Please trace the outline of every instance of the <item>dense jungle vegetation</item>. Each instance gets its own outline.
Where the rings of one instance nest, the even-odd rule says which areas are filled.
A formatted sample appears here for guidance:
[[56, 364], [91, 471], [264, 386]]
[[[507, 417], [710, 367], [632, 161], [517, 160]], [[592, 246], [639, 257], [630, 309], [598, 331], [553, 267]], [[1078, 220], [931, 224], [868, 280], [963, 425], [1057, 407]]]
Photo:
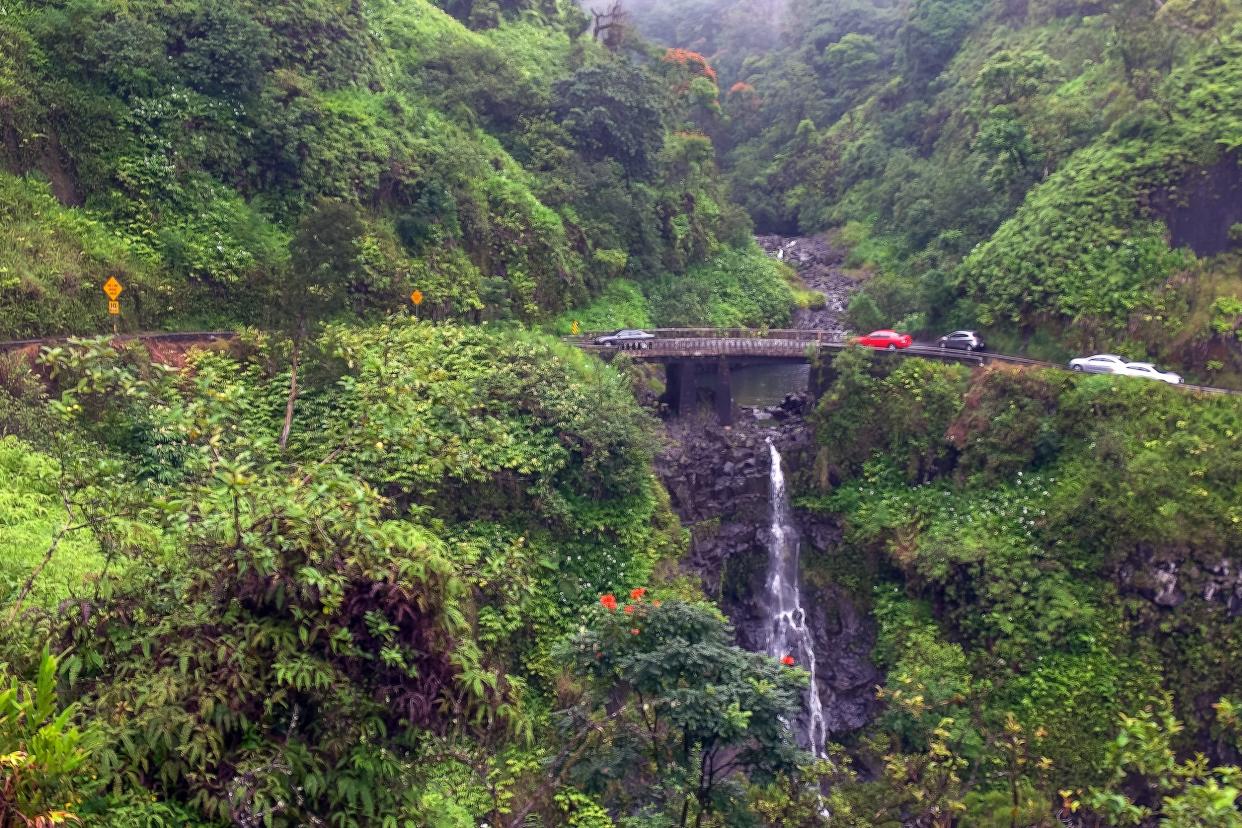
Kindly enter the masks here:
[[[424, 0], [354, 3], [195, 2], [122, 4], [100, 0], [5, 3], [0, 9], [0, 337], [99, 332], [111, 326], [98, 283], [114, 275], [126, 286], [121, 317], [128, 329], [286, 324], [297, 295], [310, 295], [336, 312], [379, 316], [402, 308], [414, 288], [424, 293], [422, 316], [435, 319], [552, 321], [563, 309], [584, 304], [605, 288], [643, 290], [695, 269], [711, 287], [729, 289], [737, 257], [748, 257], [758, 292], [788, 297], [786, 275], [752, 246], [749, 218], [723, 195], [710, 142], [695, 125], [704, 112], [718, 108], [716, 87], [698, 66], [613, 54], [584, 34], [590, 21], [575, 5], [558, 3], [446, 4], [447, 12]], [[785, 318], [788, 301], [773, 312], [761, 303], [740, 320], [755, 325]], [[680, 309], [706, 323], [716, 305], [708, 288], [701, 307]]]
[[[876, 618], [880, 715], [815, 760], [786, 731], [807, 686], [803, 669], [739, 649], [731, 626], [681, 559], [688, 539], [652, 466], [664, 436], [643, 401], [660, 389], [623, 354], [607, 364], [555, 339], [573, 326], [780, 326], [807, 293], [753, 242], [753, 229], [833, 230], [866, 285], [851, 309], [855, 322], [980, 323], [1000, 342], [1046, 351], [1091, 340], [1180, 360], [1206, 377], [1236, 373], [1239, 317], [1235, 216], [1239, 44], [1232, 5], [1201, 0], [1074, 6], [923, 0], [898, 5], [759, 0], [633, 4], [630, 19], [648, 39], [561, 0], [0, 0], [0, 338], [77, 334], [30, 359], [0, 356], [0, 827], [188, 828], [925, 826], [1242, 828], [1242, 615], [1242, 411], [1235, 399], [1058, 372], [979, 370], [845, 353], [823, 370], [827, 389], [811, 419], [819, 451], [814, 468], [794, 470], [803, 509], [834, 516], [845, 533], [836, 555], [803, 558], [805, 582], [843, 584]], [[239, 332], [229, 343], [155, 359], [142, 345], [89, 337], [112, 327], [100, 283], [121, 280], [122, 330], [225, 327]]]
[[[1240, 825], [1238, 688], [1242, 682], [1242, 628], [1232, 574], [1242, 542], [1241, 408], [1235, 400], [1199, 398], [1127, 384], [1119, 378], [997, 368], [980, 371], [916, 360], [897, 363], [854, 350], [835, 359], [834, 380], [815, 411], [819, 453], [804, 507], [842, 516], [846, 530], [842, 547], [807, 564], [807, 579], [838, 581], [868, 600], [880, 628], [875, 656], [888, 677], [880, 693], [885, 710], [857, 739], [855, 747], [881, 779], [842, 789], [843, 808], [865, 824], [887, 824], [912, 807], [922, 813], [959, 814], [962, 826], [1051, 826], [1050, 801], [1063, 825]], [[848, 414], [859, 409], [877, 412], [864, 420]]]
[[645, 33], [671, 46], [699, 50], [718, 68], [725, 95], [721, 116], [712, 130], [735, 195], [762, 229], [788, 233], [835, 232], [865, 284], [850, 309], [857, 329], [893, 326], [929, 333], [957, 327], [980, 328], [992, 343], [1060, 360], [1086, 347], [1155, 359], [1235, 382], [1242, 369], [1241, 197], [1242, 102], [1242, 33], [1237, 4], [1227, 0], [1161, 2], [1046, 0], [789, 0], [687, 0], [675, 4], [634, 0], [631, 17]]

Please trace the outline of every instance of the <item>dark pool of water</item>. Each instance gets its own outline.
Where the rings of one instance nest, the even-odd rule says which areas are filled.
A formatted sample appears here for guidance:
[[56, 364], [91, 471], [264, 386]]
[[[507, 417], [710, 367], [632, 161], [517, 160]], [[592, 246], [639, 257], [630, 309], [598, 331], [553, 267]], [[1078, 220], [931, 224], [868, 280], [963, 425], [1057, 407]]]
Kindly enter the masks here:
[[765, 407], [779, 404], [787, 395], [803, 393], [808, 389], [810, 366], [804, 363], [782, 363], [767, 365], [756, 365], [734, 368], [731, 373], [733, 395], [735, 404], [744, 407]]

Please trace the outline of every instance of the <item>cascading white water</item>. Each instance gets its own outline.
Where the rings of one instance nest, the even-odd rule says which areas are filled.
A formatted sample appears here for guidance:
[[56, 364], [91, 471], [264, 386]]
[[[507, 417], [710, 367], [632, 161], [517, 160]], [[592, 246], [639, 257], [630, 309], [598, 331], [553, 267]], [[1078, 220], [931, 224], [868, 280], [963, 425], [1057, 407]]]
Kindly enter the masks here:
[[767, 654], [779, 659], [789, 655], [810, 674], [810, 683], [804, 698], [804, 709], [795, 722], [795, 732], [800, 744], [818, 757], [823, 757], [826, 737], [822, 706], [816, 682], [816, 662], [811, 631], [807, 628], [805, 613], [800, 603], [799, 570], [800, 537], [794, 521], [784, 478], [781, 455], [769, 437], [767, 441], [771, 455], [769, 558], [766, 601], [769, 621], [765, 629], [765, 647]]

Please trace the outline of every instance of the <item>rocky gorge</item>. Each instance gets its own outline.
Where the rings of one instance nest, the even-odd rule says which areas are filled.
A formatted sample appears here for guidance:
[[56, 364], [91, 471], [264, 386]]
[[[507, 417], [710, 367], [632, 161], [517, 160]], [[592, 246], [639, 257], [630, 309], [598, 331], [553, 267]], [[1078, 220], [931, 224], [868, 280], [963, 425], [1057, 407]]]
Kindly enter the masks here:
[[[664, 449], [657, 459], [657, 470], [691, 539], [682, 565], [699, 577], [707, 593], [717, 600], [733, 623], [741, 647], [764, 652], [779, 635], [770, 602], [772, 550], [785, 540], [772, 519], [775, 478], [785, 480], [791, 493], [804, 488], [817, 451], [808, 417], [815, 403], [815, 382], [810, 393], [790, 394], [778, 405], [742, 408], [733, 426], [720, 425], [705, 412], [666, 421]], [[799, 548], [800, 626], [804, 624], [815, 687], [806, 700], [816, 711], [810, 748], [822, 749], [822, 737], [837, 738], [865, 725], [876, 712], [875, 688], [883, 679], [871, 659], [877, 630], [864, 601], [830, 577], [803, 578], [800, 573], [815, 568], [833, 554], [841, 538], [841, 526], [831, 517], [795, 509], [790, 513]], [[836, 337], [847, 334], [846, 307], [858, 284], [844, 269], [845, 253], [824, 237], [757, 236], [757, 242], [769, 255], [794, 267], [804, 286], [825, 296], [822, 307], [797, 309], [793, 316], [794, 328], [831, 331]], [[772, 472], [783, 457], [784, 476]]]
[[[743, 409], [733, 426], [721, 426], [705, 414], [667, 421], [665, 446], [656, 464], [673, 506], [690, 535], [689, 548], [682, 565], [700, 578], [707, 593], [717, 600], [735, 626], [740, 646], [762, 652], [771, 620], [763, 599], [769, 559], [772, 460], [768, 440], [784, 460], [791, 490], [797, 493], [816, 452], [812, 432], [804, 416], [813, 404], [811, 396], [799, 394], [772, 408]], [[865, 725], [875, 712], [875, 688], [882, 678], [870, 658], [877, 631], [864, 602], [837, 583], [816, 577], [813, 583], [803, 578], [801, 601], [816, 655], [816, 681], [827, 737], [837, 738]], [[802, 542], [802, 566], [804, 570], [832, 555], [842, 530], [833, 518], [794, 509], [794, 517]]]

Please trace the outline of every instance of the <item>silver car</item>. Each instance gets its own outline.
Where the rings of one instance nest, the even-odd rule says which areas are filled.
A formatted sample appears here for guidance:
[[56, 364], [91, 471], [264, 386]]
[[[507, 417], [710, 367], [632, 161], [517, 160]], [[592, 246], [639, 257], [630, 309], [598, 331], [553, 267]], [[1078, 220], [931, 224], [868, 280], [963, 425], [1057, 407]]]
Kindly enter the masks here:
[[606, 346], [625, 349], [630, 348], [649, 348], [649, 341], [656, 337], [652, 334], [642, 330], [624, 329], [615, 333], [597, 338], [595, 343]]
[[1185, 380], [1179, 375], [1172, 372], [1161, 371], [1150, 363], [1135, 362], [1126, 364], [1116, 373], [1120, 375], [1138, 377], [1157, 380], [1172, 384], [1182, 384]]
[[1075, 371], [1090, 373], [1120, 373], [1127, 363], [1122, 357], [1112, 354], [1100, 354], [1091, 356], [1072, 359], [1069, 363], [1069, 367]]
[[973, 331], [962, 330], [953, 332], [938, 339], [936, 344], [942, 349], [960, 349], [970, 351], [982, 351], [986, 349], [986, 342]]

